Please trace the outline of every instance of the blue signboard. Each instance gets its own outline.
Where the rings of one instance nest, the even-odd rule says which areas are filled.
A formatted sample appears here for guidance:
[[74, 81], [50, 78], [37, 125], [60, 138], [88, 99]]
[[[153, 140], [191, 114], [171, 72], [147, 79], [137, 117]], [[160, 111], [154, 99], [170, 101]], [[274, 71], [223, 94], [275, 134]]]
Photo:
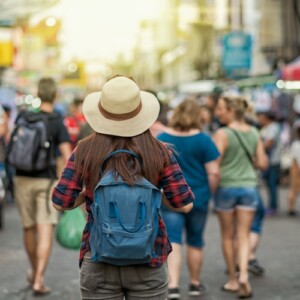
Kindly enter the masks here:
[[226, 34], [223, 38], [222, 67], [225, 73], [229, 77], [236, 78], [246, 76], [251, 68], [252, 44], [252, 39], [250, 34], [243, 33], [243, 32], [236, 31]]
[[15, 23], [16, 22], [11, 19], [1, 19], [0, 17], [0, 27], [12, 27]]

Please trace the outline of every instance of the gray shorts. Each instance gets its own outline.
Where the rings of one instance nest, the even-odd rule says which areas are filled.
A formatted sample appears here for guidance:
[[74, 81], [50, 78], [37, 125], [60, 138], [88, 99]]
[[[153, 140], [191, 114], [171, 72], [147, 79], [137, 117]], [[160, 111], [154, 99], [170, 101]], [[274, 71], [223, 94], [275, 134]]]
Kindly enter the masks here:
[[102, 299], [121, 300], [125, 299], [128, 300], [142, 299], [165, 300], [167, 297], [168, 275], [167, 263], [158, 268], [153, 268], [146, 265], [126, 266], [119, 267], [104, 263], [96, 263], [92, 261], [90, 252], [86, 253], [81, 267], [80, 278], [80, 282], [81, 296], [83, 300], [98, 300]]

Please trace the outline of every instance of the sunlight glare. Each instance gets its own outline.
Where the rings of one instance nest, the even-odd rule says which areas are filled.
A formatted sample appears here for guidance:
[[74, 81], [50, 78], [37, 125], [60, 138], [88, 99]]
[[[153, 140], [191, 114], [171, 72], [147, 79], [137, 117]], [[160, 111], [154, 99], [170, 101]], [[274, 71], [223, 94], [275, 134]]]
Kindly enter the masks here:
[[62, 31], [61, 35], [62, 49], [62, 59], [66, 61], [73, 59], [87, 59], [112, 58], [118, 53], [131, 49], [135, 44], [141, 20], [147, 20], [155, 18], [159, 13], [159, 0], [112, 0], [108, 1], [104, 0], [62, 0], [57, 6], [40, 15], [40, 17], [46, 17], [50, 15], [62, 19]]

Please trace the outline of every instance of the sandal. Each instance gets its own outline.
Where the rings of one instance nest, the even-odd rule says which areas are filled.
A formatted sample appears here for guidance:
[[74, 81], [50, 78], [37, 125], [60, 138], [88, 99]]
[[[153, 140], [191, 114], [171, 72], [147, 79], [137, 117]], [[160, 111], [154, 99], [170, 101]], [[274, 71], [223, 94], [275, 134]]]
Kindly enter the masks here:
[[238, 298], [243, 299], [251, 298], [253, 295], [253, 293], [251, 287], [249, 283], [239, 283]]
[[260, 276], [264, 274], [265, 270], [258, 262], [256, 259], [251, 259], [253, 260], [249, 260], [248, 265], [248, 271], [257, 276]]
[[33, 290], [33, 295], [36, 296], [44, 296], [49, 294], [50, 292], [51, 294], [51, 289], [45, 286], [43, 286], [42, 289], [33, 289], [32, 292]]
[[222, 291], [230, 293], [236, 293], [240, 290], [238, 289], [232, 289], [225, 287], [227, 283], [225, 283], [221, 288]]

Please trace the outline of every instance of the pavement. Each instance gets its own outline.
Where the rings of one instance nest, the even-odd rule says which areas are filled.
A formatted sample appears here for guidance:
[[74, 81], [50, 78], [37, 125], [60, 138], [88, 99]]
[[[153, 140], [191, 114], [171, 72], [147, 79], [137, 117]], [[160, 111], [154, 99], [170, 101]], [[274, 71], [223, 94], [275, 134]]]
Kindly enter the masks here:
[[[287, 189], [280, 188], [280, 211], [276, 216], [266, 218], [264, 227], [263, 236], [257, 255], [260, 262], [266, 269], [264, 277], [256, 277], [252, 275], [250, 279], [254, 292], [254, 300], [300, 300], [300, 216], [292, 218], [286, 215], [286, 209]], [[22, 230], [17, 210], [14, 204], [5, 206], [4, 217], [4, 228], [0, 232], [0, 300], [26, 300], [35, 299], [26, 281], [26, 272], [28, 265], [22, 242]], [[219, 288], [226, 282], [225, 267], [220, 246], [220, 233], [216, 216], [212, 212], [209, 217], [206, 232], [206, 242], [204, 263], [202, 275], [202, 279], [207, 289], [206, 294], [200, 297], [187, 297], [188, 273], [185, 265], [183, 266], [180, 283], [182, 299], [223, 300], [236, 299], [235, 295], [222, 292]], [[79, 283], [78, 252], [64, 249], [54, 240], [54, 246], [46, 277], [46, 284], [52, 288], [52, 293], [42, 298], [46, 300], [60, 299], [65, 300], [80, 300]], [[300, 202], [297, 209], [300, 210]]]

